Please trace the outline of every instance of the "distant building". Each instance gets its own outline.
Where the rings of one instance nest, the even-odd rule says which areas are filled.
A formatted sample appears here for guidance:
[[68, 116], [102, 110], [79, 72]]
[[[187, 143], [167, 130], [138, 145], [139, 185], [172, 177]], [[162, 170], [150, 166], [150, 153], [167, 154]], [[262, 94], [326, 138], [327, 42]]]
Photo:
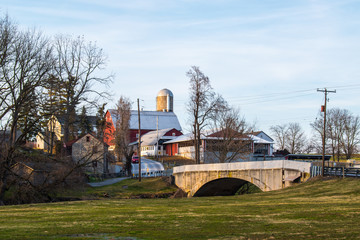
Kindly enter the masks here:
[[263, 157], [264, 155], [267, 156], [272, 156], [273, 154], [273, 150], [274, 140], [268, 135], [264, 132], [262, 131], [258, 131], [256, 132], [252, 132], [251, 134], [247, 134], [253, 139], [254, 143], [254, 154], [253, 152], [254, 157]]
[[[249, 161], [254, 160], [259, 157], [268, 157], [272, 156], [273, 148], [274, 141], [267, 135], [263, 131], [245, 135], [244, 137], [249, 143], [249, 152], [242, 159], [238, 159], [238, 161]], [[182, 135], [172, 140], [165, 142], [164, 143], [166, 150], [166, 155], [171, 156], [180, 156], [191, 159], [195, 159], [195, 148], [193, 142], [193, 136], [190, 132], [189, 134]], [[214, 139], [217, 141], [221, 141], [221, 137], [217, 137], [217, 133], [211, 133], [201, 137], [200, 155], [200, 159], [202, 163], [211, 163], [216, 162], [216, 159], [210, 158], [210, 154], [207, 154], [207, 147], [209, 142], [213, 143]]]
[[[151, 131], [166, 129], [171, 129], [173, 128], [180, 132], [182, 129], [178, 119], [176, 115], [173, 111], [173, 95], [171, 91], [167, 89], [162, 89], [158, 94], [156, 99], [157, 103], [157, 109], [162, 109], [157, 111], [140, 111], [141, 135], [143, 135]], [[114, 150], [114, 139], [115, 129], [117, 118], [116, 109], [109, 109], [106, 113], [106, 125], [104, 135], [104, 142], [110, 146], [108, 150]], [[139, 127], [138, 110], [131, 110], [131, 114], [129, 126], [129, 130], [130, 142], [134, 142], [138, 139]]]
[[182, 133], [176, 129], [174, 128], [170, 128], [168, 129], [163, 129], [156, 131], [151, 131], [141, 136], [141, 156], [162, 156], [166, 155], [165, 149], [163, 144], [167, 141], [174, 139], [177, 137], [182, 135]]
[[[59, 116], [53, 115], [48, 122], [45, 131], [41, 132], [38, 133], [36, 137], [36, 148], [41, 149], [47, 150], [48, 152], [52, 145], [53, 149], [55, 146], [56, 141], [63, 141], [64, 133], [64, 128], [65, 120], [63, 116]], [[96, 127], [96, 123], [97, 117], [95, 116], [86, 116], [86, 118], [92, 132], [96, 132], [97, 131]], [[79, 137], [81, 133], [79, 129], [80, 129], [80, 115], [77, 115], [75, 121], [71, 123], [74, 127], [74, 128], [78, 130], [75, 134], [75, 138]]]
[[88, 172], [95, 174], [110, 173], [115, 173], [115, 166], [111, 164], [110, 159], [107, 155], [108, 145], [103, 143], [103, 141], [98, 139], [91, 134], [86, 134], [80, 138], [72, 141], [66, 144], [66, 145], [70, 152], [73, 160], [76, 164], [83, 165], [83, 169]]

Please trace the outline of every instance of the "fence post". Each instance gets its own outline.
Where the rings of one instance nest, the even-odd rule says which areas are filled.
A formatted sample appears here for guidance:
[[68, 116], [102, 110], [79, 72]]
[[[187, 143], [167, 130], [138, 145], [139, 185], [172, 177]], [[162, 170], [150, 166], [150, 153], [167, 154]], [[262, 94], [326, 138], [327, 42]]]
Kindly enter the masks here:
[[345, 167], [343, 165], [342, 169], [343, 173], [343, 178], [345, 178]]

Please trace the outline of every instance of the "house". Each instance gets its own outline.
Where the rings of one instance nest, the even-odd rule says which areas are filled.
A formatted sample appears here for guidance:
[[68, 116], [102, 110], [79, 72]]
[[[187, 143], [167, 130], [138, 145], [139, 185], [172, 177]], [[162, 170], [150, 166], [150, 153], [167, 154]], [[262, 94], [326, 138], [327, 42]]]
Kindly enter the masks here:
[[72, 157], [72, 160], [77, 164], [83, 165], [83, 169], [87, 172], [94, 174], [111, 173], [115, 173], [115, 167], [110, 160], [108, 153], [108, 145], [101, 140], [97, 139], [94, 135], [88, 133], [78, 139], [66, 143], [66, 147], [67, 147]]
[[[249, 161], [254, 160], [258, 157], [264, 157], [264, 153], [267, 158], [272, 155], [274, 141], [268, 141], [268, 136], [264, 133], [255, 135], [251, 134], [247, 134], [241, 137], [241, 141], [243, 141], [243, 154], [239, 154], [237, 161]], [[178, 155], [186, 158], [193, 159], [195, 158], [195, 148], [193, 142], [193, 133], [182, 135], [172, 140], [163, 143], [166, 147], [166, 155], [171, 156]], [[213, 154], [209, 153], [217, 152], [209, 150], [214, 146], [216, 146], [216, 142], [222, 141], [221, 132], [209, 133], [201, 137], [200, 156], [200, 161], [203, 163], [213, 163], [217, 161]], [[230, 150], [228, 154], [232, 153]]]
[[[39, 132], [36, 137], [36, 148], [44, 150], [49, 151], [52, 146], [54, 149], [56, 141], [63, 141], [64, 133], [65, 117], [61, 116], [52, 115], [50, 119], [47, 124], [45, 131]], [[97, 131], [96, 126], [97, 116], [86, 116], [86, 119], [89, 124], [90, 129], [93, 133]], [[75, 133], [75, 138], [81, 134], [80, 129], [81, 116], [76, 114], [76, 119], [72, 124], [77, 131]]]
[[177, 137], [182, 135], [182, 132], [174, 128], [167, 128], [169, 129], [164, 129], [153, 131], [151, 131], [141, 136], [141, 156], [161, 156], [165, 155], [165, 149], [163, 143], [170, 140], [174, 139]]
[[268, 135], [265, 132], [261, 131], [256, 131], [258, 132], [253, 132], [247, 135], [250, 135], [254, 142], [254, 154], [253, 152], [254, 157], [258, 157], [271, 156], [273, 155], [274, 145], [274, 140]]
[[[176, 115], [173, 111], [173, 95], [171, 91], [167, 89], [162, 89], [158, 94], [156, 99], [157, 111], [140, 111], [140, 130], [141, 128], [140, 134], [143, 135], [149, 132], [158, 130], [167, 129], [175, 129], [178, 131], [182, 130], [178, 119]], [[110, 151], [114, 150], [114, 137], [115, 129], [118, 117], [117, 113], [115, 109], [110, 109], [106, 111], [105, 119], [106, 117], [106, 122], [104, 134], [104, 142], [110, 146], [109, 149]], [[139, 136], [139, 125], [138, 110], [130, 110], [131, 117], [130, 115], [129, 130], [130, 142], [134, 142]]]

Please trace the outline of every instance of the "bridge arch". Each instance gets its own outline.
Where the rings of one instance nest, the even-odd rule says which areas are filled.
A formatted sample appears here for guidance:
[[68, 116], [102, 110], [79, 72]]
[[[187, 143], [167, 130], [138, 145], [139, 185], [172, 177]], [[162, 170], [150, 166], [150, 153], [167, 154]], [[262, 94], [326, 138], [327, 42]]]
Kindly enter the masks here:
[[[207, 164], [193, 165], [189, 165], [174, 167], [173, 174], [175, 180], [175, 184], [185, 192], [187, 193], [188, 197], [196, 196], [227, 195], [231, 195], [236, 190], [233, 190], [247, 181], [253, 184], [263, 191], [268, 191], [277, 190], [292, 185], [293, 180], [301, 177], [300, 181], [304, 181], [309, 176], [311, 165], [311, 163], [282, 160], [275, 160], [273, 161], [239, 162], [233, 163]], [[219, 185], [225, 190], [219, 190]]]
[[[187, 181], [185, 184], [185, 189], [187, 190], [188, 196], [217, 196], [224, 195], [222, 196], [230, 195], [234, 195], [241, 186], [247, 182], [252, 183], [262, 191], [268, 191], [272, 189], [264, 183], [262, 179], [256, 173], [252, 172], [217, 172], [214, 171], [210, 172], [198, 172], [195, 180], [196, 184], [192, 181]], [[186, 176], [185, 179], [189, 179]]]
[[227, 178], [220, 178], [212, 180], [208, 182], [203, 185], [195, 192], [193, 196], [195, 197], [208, 196], [228, 196], [235, 195], [241, 187], [250, 182], [243, 179], [237, 178], [231, 178], [225, 177]]

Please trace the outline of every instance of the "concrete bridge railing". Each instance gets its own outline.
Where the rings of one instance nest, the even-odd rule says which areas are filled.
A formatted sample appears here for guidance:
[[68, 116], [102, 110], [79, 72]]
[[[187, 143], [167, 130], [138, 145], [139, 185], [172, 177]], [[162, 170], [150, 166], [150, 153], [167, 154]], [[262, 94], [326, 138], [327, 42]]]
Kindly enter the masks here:
[[294, 181], [300, 182], [306, 180], [310, 175], [311, 163], [286, 160], [275, 160], [273, 161], [239, 162], [231, 163], [227, 163], [205, 164], [180, 166], [173, 169], [173, 175], [175, 178], [175, 184], [180, 188], [187, 193], [189, 197], [195, 196], [224, 195], [233, 195], [241, 186], [247, 182], [253, 183], [263, 191], [268, 191], [280, 189], [292, 185]]

